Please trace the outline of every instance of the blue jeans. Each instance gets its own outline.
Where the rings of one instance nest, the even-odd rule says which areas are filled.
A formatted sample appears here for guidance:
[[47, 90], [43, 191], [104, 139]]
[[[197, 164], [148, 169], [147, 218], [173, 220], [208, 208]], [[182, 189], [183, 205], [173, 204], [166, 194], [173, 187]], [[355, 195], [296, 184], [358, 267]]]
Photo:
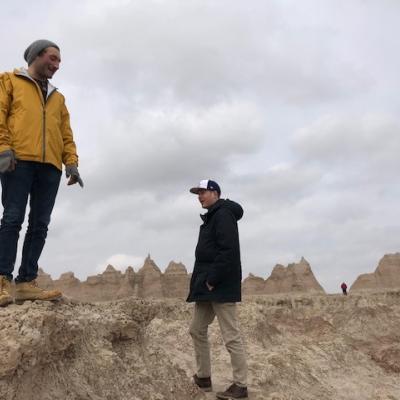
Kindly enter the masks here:
[[61, 171], [49, 164], [27, 161], [18, 161], [15, 171], [0, 174], [2, 190], [2, 203], [4, 210], [0, 228], [0, 274], [11, 280], [16, 258], [19, 233], [24, 220], [26, 208], [29, 199], [30, 208], [27, 231], [24, 240], [21, 264], [16, 282], [28, 282], [37, 278], [38, 262], [47, 236], [48, 226], [58, 190], [61, 176]]

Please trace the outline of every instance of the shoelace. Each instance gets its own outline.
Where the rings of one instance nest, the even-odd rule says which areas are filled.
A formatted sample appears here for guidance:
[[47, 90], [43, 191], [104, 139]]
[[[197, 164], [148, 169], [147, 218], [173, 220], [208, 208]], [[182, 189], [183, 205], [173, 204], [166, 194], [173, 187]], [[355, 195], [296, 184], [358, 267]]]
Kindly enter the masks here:
[[11, 288], [9, 286], [10, 284], [6, 278], [5, 277], [1, 277], [0, 280], [0, 290], [1, 294], [4, 290], [4, 292], [9, 292], [7, 291]]

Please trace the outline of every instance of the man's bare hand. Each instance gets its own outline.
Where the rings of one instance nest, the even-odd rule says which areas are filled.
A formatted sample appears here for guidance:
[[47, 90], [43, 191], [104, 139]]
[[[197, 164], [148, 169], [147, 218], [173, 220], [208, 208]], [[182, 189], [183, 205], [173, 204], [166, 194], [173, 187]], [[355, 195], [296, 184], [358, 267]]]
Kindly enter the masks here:
[[206, 284], [206, 285], [209, 291], [211, 291], [215, 288], [212, 286], [207, 282], [206, 283]]

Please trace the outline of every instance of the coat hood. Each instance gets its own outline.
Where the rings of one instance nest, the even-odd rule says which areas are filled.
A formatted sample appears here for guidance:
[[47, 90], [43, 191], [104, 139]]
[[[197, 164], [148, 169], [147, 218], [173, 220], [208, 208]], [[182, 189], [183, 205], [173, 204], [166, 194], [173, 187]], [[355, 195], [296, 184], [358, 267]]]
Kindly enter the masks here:
[[219, 199], [208, 211], [206, 214], [201, 215], [202, 220], [205, 221], [217, 210], [220, 208], [227, 208], [233, 214], [237, 221], [241, 219], [244, 213], [243, 209], [240, 204], [228, 199]]
[[243, 209], [240, 204], [228, 199], [224, 200], [222, 200], [223, 202], [221, 206], [221, 207], [228, 208], [232, 213], [235, 217], [237, 221], [241, 219], [243, 215], [244, 212]]

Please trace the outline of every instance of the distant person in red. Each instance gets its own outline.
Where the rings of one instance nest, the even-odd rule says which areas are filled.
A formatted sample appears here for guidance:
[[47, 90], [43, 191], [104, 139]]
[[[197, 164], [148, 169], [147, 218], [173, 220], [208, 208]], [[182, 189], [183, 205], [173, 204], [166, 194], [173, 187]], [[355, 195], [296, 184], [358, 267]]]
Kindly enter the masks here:
[[341, 285], [341, 290], [342, 288], [343, 295], [347, 295], [347, 286], [345, 282], [344, 281]]

